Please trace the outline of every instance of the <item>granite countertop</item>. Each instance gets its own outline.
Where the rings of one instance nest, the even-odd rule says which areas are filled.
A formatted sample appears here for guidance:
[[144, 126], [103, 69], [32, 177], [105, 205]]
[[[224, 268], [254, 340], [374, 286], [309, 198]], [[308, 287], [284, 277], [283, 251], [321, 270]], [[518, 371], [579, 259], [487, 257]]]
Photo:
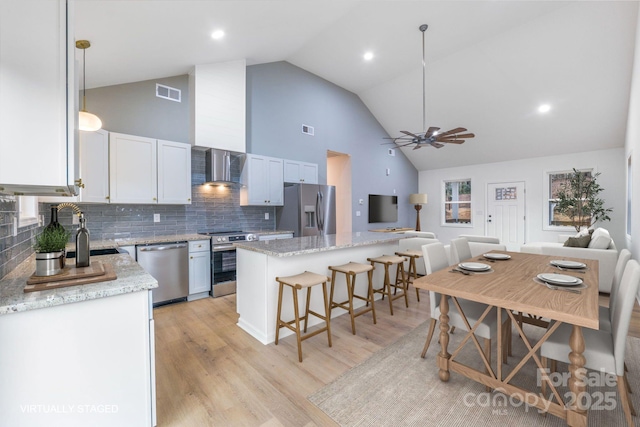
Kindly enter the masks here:
[[[141, 267], [127, 254], [92, 256], [93, 261], [97, 260], [112, 264], [117, 276], [116, 280], [26, 293], [23, 292], [27, 280], [35, 270], [35, 255], [31, 256], [0, 281], [0, 315], [37, 309], [106, 297], [156, 288], [158, 285], [156, 280]], [[67, 259], [68, 263], [73, 261]]]
[[311, 236], [288, 239], [233, 243], [237, 248], [244, 249], [265, 254], [271, 256], [281, 257], [315, 253], [333, 250], [353, 247], [395, 242], [407, 238], [404, 235], [391, 233], [359, 232], [345, 233], [321, 236]]

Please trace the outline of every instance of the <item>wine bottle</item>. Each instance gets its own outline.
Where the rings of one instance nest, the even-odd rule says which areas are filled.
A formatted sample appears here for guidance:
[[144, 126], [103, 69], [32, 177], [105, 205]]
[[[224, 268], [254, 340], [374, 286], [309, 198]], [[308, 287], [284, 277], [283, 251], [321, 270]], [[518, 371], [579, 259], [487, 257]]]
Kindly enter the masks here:
[[58, 221], [58, 206], [56, 205], [52, 205], [51, 208], [51, 218], [49, 223], [46, 227], [46, 229], [52, 230], [60, 228], [62, 228], [62, 226]]
[[76, 233], [76, 267], [88, 267], [90, 264], [90, 254], [89, 231], [86, 227], [86, 220], [81, 212], [79, 220], [80, 225]]

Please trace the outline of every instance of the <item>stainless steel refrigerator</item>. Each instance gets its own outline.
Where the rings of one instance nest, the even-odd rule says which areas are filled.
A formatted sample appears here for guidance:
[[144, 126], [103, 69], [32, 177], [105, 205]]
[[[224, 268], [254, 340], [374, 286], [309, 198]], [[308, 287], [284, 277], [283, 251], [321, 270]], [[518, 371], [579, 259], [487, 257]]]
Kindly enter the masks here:
[[276, 229], [281, 230], [290, 230], [294, 232], [294, 237], [323, 235], [336, 233], [336, 199], [334, 186], [311, 184], [290, 184], [286, 183], [284, 189], [284, 206], [276, 208]]

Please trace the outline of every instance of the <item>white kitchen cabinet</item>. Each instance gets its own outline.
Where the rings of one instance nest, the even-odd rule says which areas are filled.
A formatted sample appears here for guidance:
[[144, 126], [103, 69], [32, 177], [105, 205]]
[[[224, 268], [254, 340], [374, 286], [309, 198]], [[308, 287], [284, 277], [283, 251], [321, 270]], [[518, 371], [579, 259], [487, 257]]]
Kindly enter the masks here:
[[211, 262], [210, 239], [205, 240], [195, 241], [189, 242], [189, 290], [188, 301], [209, 297], [209, 293], [211, 290]]
[[73, 195], [77, 189], [74, 184], [77, 178], [78, 166], [76, 135], [77, 95], [76, 90], [73, 27], [73, 7], [63, 0], [2, 0], [0, 7], [0, 192], [11, 194], [19, 193], [37, 195]]
[[121, 134], [112, 132], [109, 136], [109, 165], [110, 199], [112, 203], [135, 203], [144, 204], [157, 203], [157, 139]]
[[279, 206], [283, 205], [283, 160], [276, 158], [252, 154], [247, 154], [242, 171], [241, 178], [242, 187], [240, 193], [240, 204], [243, 206], [251, 205], [270, 206]]
[[191, 146], [187, 144], [161, 140], [157, 140], [157, 147], [158, 201], [159, 204], [191, 204]]
[[102, 129], [94, 132], [79, 131], [80, 158], [79, 171], [79, 175], [82, 182], [79, 197], [79, 202], [94, 203], [109, 203], [109, 133]]
[[191, 145], [144, 137], [121, 134], [112, 132], [109, 136], [109, 175], [110, 203], [165, 204], [191, 204]]
[[191, 111], [190, 142], [194, 147], [212, 148], [245, 153], [246, 146], [246, 60], [241, 60], [218, 63], [196, 65], [189, 76], [190, 109]]
[[297, 183], [318, 184], [318, 165], [316, 164], [290, 160], [284, 160], [284, 182], [291, 183]]

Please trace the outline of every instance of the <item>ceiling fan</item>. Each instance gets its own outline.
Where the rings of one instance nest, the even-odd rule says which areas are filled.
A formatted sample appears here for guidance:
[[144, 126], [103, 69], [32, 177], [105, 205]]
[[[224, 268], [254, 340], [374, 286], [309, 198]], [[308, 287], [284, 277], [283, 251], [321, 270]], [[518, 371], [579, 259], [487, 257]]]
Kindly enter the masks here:
[[441, 149], [446, 143], [457, 144], [465, 143], [465, 139], [472, 138], [476, 135], [472, 133], [465, 133], [468, 129], [460, 127], [443, 132], [439, 132], [440, 127], [430, 127], [426, 130], [426, 71], [425, 48], [425, 32], [428, 27], [427, 23], [418, 27], [422, 34], [423, 60], [422, 59], [423, 72], [423, 132], [417, 133], [401, 130], [402, 135], [398, 137], [388, 137], [384, 139], [390, 139], [399, 147], [403, 147], [415, 144], [414, 150], [418, 149], [426, 145]]

